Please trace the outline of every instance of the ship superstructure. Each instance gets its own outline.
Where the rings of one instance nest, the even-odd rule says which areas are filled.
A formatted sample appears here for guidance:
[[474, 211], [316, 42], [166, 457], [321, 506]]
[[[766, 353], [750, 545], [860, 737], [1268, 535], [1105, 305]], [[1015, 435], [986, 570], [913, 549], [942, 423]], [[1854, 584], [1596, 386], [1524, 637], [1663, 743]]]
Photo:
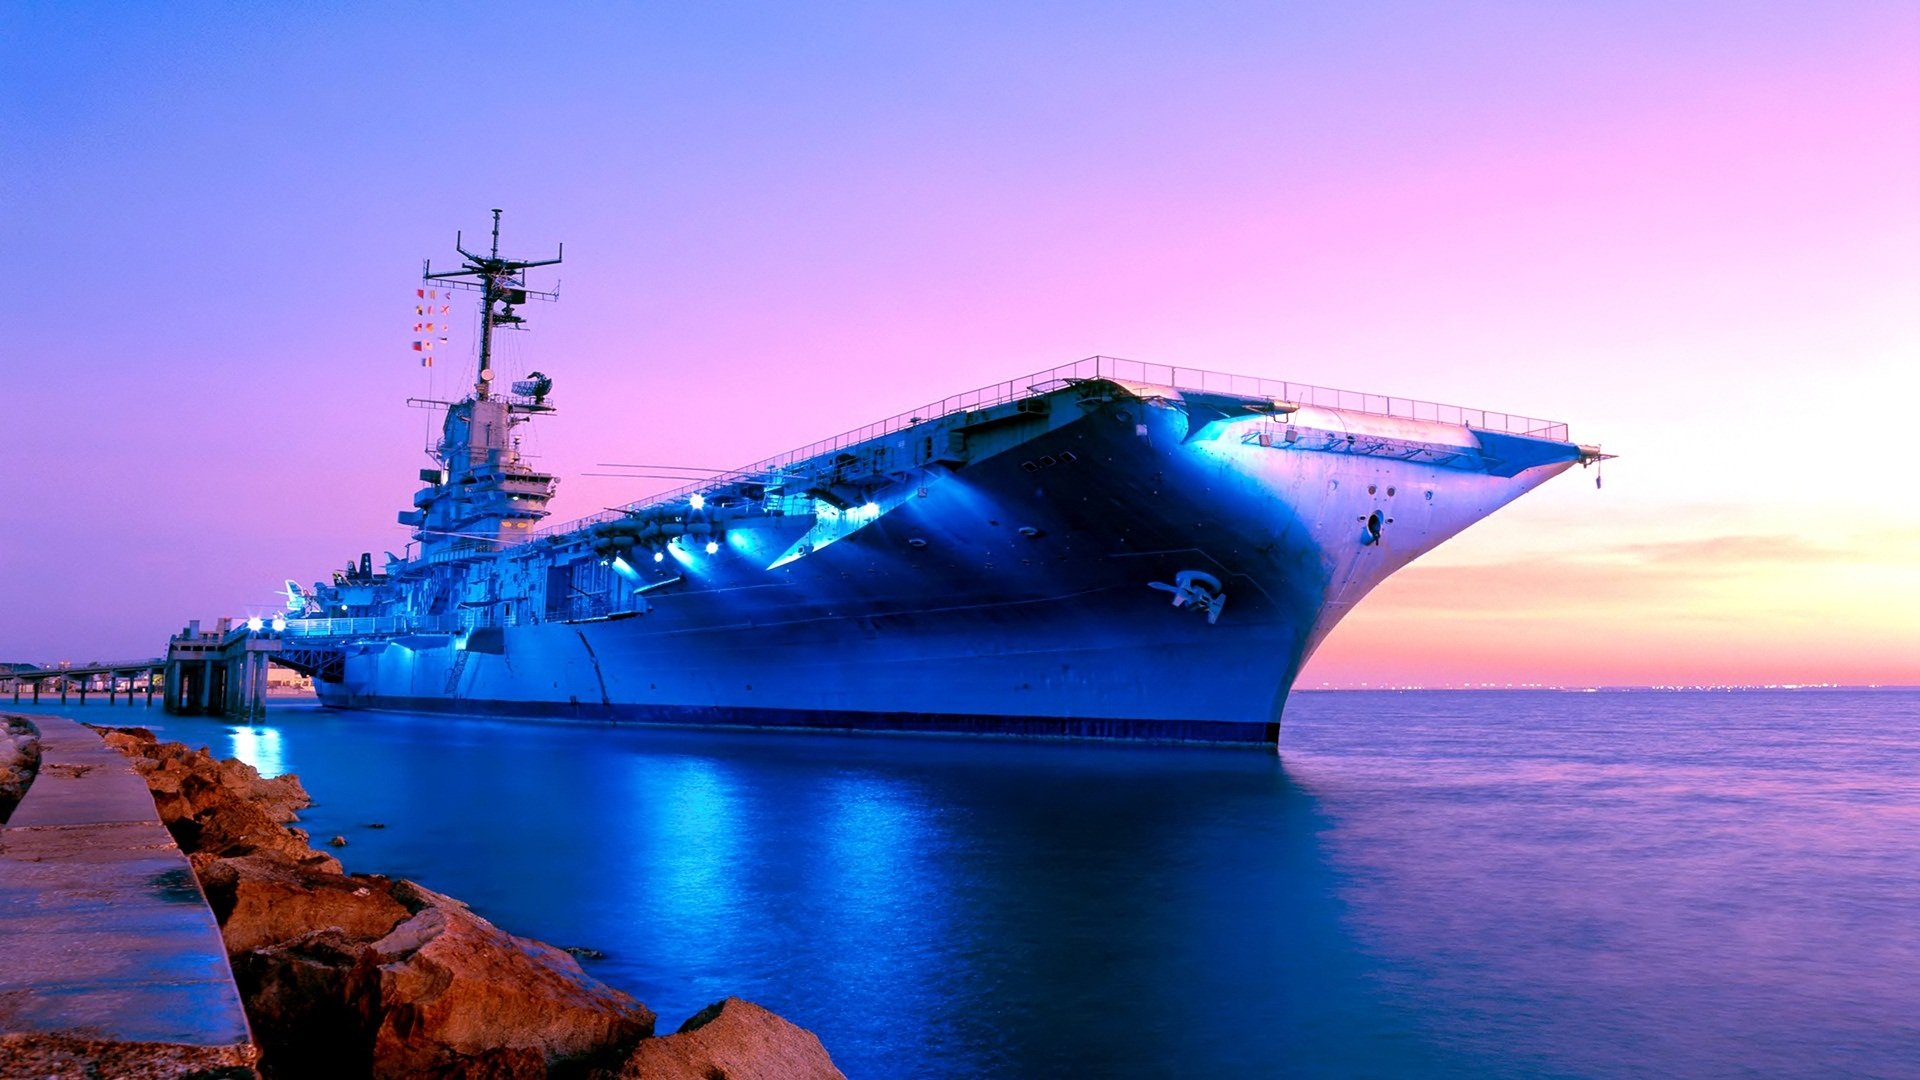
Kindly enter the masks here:
[[1388, 574], [1562, 470], [1603, 458], [1553, 421], [1099, 356], [957, 396], [613, 511], [537, 530], [556, 481], [519, 459], [513, 429], [550, 411], [551, 380], [537, 373], [502, 394], [492, 387], [489, 337], [527, 297], [525, 270], [559, 261], [517, 262], [499, 257], [497, 211], [493, 252], [431, 279], [477, 288], [483, 307], [478, 377], [469, 396], [448, 405], [435, 460], [402, 523], [413, 526], [418, 553], [317, 583], [286, 632], [335, 647], [339, 664], [316, 685], [327, 704], [459, 713], [573, 717], [663, 723], [1275, 743], [1286, 697], [1301, 666], [1345, 612]]

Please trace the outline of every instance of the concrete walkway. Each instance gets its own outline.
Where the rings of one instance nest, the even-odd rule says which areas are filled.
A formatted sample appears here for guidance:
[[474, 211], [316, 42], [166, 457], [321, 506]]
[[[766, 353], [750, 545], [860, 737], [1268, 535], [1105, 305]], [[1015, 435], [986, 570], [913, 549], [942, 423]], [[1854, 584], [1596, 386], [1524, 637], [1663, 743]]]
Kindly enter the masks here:
[[257, 1056], [217, 925], [186, 859], [160, 822], [146, 784], [123, 755], [105, 746], [97, 733], [63, 717], [35, 715], [44, 758], [36, 778], [0, 835], [0, 1076], [39, 1075], [173, 1076], [202, 1070], [220, 1075], [248, 1075]]

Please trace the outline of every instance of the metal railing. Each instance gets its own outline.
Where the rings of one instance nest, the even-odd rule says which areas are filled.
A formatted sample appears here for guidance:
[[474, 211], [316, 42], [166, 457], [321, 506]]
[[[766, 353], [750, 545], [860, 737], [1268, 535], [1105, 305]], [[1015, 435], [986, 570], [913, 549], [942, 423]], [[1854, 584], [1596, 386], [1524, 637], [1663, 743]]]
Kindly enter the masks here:
[[537, 530], [528, 539], [566, 534], [593, 524], [620, 519], [628, 511], [651, 508], [742, 481], [764, 481], [817, 458], [959, 412], [974, 411], [1037, 395], [1050, 383], [1096, 379], [1271, 399], [1295, 404], [1472, 427], [1499, 432], [1567, 441], [1568, 426], [1561, 422], [1407, 398], [1371, 394], [1295, 382], [1099, 356], [967, 391], [704, 480], [688, 483], [623, 506]]
[[284, 638], [325, 638], [372, 637], [413, 633], [455, 633], [480, 627], [500, 625], [501, 621], [490, 607], [434, 616], [401, 616], [288, 619], [284, 629], [276, 632]]

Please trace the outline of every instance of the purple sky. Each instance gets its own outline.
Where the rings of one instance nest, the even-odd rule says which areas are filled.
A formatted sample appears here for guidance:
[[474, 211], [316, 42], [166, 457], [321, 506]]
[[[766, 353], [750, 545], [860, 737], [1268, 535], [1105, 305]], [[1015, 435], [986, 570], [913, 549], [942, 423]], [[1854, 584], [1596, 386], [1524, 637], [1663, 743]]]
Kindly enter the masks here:
[[562, 481], [557, 519], [646, 495], [650, 485], [581, 476], [601, 460], [735, 466], [957, 391], [1100, 352], [1555, 417], [1620, 454], [1599, 492], [1581, 475], [1556, 482], [1392, 579], [1333, 637], [1301, 683], [1920, 681], [1920, 512], [1904, 483], [1920, 383], [1920, 14], [1914, 4], [1304, 5], [658, 5], [555, 11], [546, 6], [10, 5], [0, 17], [0, 245], [13, 272], [0, 370], [9, 512], [0, 518], [0, 660], [151, 656], [186, 618], [269, 610], [282, 578], [310, 581], [362, 550], [396, 550], [430, 418], [402, 399], [457, 393], [472, 337], [459, 332], [429, 379], [408, 350], [419, 264], [505, 206], [507, 249], [535, 256], [567, 243], [562, 303], [538, 308], [508, 363], [555, 374], [560, 408], [533, 443]]

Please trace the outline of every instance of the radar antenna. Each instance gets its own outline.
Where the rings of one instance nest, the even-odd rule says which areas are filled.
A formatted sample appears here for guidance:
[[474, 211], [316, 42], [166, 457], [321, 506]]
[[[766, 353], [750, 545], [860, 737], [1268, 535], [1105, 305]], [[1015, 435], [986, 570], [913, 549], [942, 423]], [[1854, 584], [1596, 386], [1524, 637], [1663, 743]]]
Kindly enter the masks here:
[[493, 375], [491, 367], [491, 336], [495, 327], [518, 328], [524, 323], [523, 317], [515, 313], [515, 308], [533, 299], [552, 301], [558, 298], [558, 290], [543, 292], [527, 288], [524, 271], [533, 268], [562, 263], [564, 244], [558, 246], [555, 258], [529, 261], [502, 258], [499, 252], [500, 208], [493, 208], [492, 244], [489, 254], [483, 256], [465, 250], [462, 233], [456, 232], [456, 249], [465, 261], [460, 269], [435, 273], [428, 259], [423, 270], [423, 280], [444, 282], [450, 287], [480, 292], [482, 296], [482, 318], [477, 371], [474, 392], [477, 399], [488, 399]]

